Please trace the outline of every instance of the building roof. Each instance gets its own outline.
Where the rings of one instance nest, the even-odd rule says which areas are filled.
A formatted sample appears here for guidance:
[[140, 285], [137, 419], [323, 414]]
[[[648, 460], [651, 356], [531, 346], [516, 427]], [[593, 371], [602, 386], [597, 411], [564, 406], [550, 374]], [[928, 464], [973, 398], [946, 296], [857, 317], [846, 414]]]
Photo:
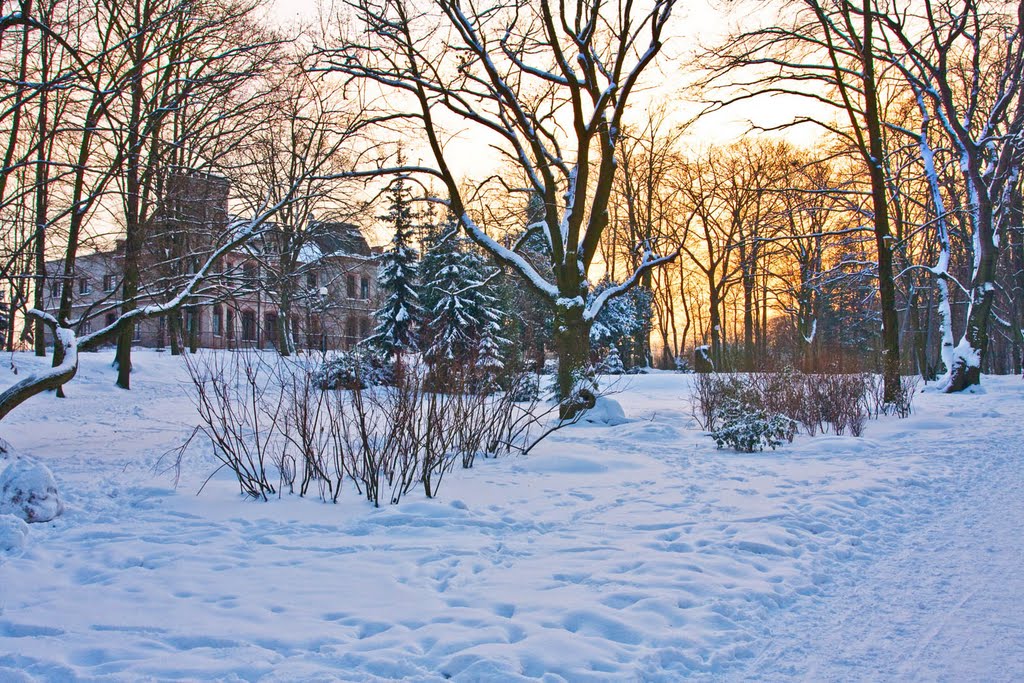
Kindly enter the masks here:
[[359, 227], [351, 223], [343, 222], [326, 222], [316, 221], [311, 226], [311, 238], [323, 256], [336, 255], [371, 256], [371, 250]]

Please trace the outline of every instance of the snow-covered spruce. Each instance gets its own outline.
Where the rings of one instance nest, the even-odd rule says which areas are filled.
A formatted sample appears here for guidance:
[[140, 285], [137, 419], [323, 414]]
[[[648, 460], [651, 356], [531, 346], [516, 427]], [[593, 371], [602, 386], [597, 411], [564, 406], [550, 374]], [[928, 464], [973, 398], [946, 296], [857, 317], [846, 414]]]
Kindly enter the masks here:
[[420, 299], [427, 312], [422, 338], [426, 359], [433, 365], [473, 361], [488, 374], [487, 382], [493, 384], [495, 376], [504, 367], [502, 347], [506, 342], [500, 335], [502, 318], [493, 284], [498, 271], [488, 267], [484, 259], [467, 239], [460, 237], [455, 219], [451, 215], [440, 225], [433, 229], [427, 239], [427, 250], [420, 268], [423, 285]]
[[51, 521], [63, 512], [63, 505], [53, 475], [45, 465], [23, 457], [9, 458], [9, 463], [0, 474], [0, 514], [12, 514], [30, 523]]
[[609, 349], [607, 354], [601, 364], [600, 370], [602, 374], [615, 375], [621, 375], [625, 373], [625, 369], [618, 351], [617, 346], [613, 345]]
[[365, 343], [373, 349], [391, 358], [405, 350], [414, 351], [418, 349], [417, 330], [423, 315], [418, 292], [418, 251], [412, 246], [416, 215], [412, 210], [411, 192], [402, 179], [398, 179], [388, 188], [389, 208], [387, 213], [381, 217], [393, 230], [393, 236], [389, 246], [381, 256], [378, 278], [380, 291], [388, 295], [382, 305], [375, 313], [377, 324], [373, 334]]

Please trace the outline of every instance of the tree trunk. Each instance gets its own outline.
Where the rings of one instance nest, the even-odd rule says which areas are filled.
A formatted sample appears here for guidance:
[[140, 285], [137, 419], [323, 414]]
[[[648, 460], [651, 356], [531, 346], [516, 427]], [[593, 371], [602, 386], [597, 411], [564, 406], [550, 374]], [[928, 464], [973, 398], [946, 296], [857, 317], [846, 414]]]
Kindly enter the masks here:
[[589, 406], [577, 400], [574, 395], [578, 383], [590, 360], [590, 322], [583, 318], [583, 305], [561, 304], [556, 307], [554, 326], [554, 340], [559, 362], [557, 379], [558, 397], [561, 402], [560, 415], [561, 419], [571, 419]]
[[172, 356], [177, 356], [182, 354], [182, 328], [180, 311], [175, 310], [168, 314], [166, 321], [166, 327]]
[[869, 0], [865, 0], [863, 65], [864, 71], [864, 117], [868, 132], [869, 154], [866, 160], [870, 174], [874, 220], [874, 232], [878, 263], [878, 286], [882, 328], [881, 333], [882, 349], [883, 399], [887, 404], [899, 401], [901, 391], [899, 337], [899, 324], [896, 306], [896, 291], [894, 279], [892, 248], [893, 237], [891, 231], [887, 190], [883, 160], [884, 156], [881, 116], [878, 107], [878, 95], [874, 69], [873, 41], [872, 34], [874, 19]]
[[[145, 35], [140, 32], [134, 39], [131, 52], [135, 72], [131, 81], [131, 105], [130, 116], [126, 124], [126, 134], [125, 221], [126, 234], [125, 243], [123, 288], [121, 315], [136, 308], [139, 288], [139, 260], [142, 247], [142, 180], [141, 176], [142, 112], [145, 94], [142, 74], [144, 69], [145, 49]], [[114, 362], [118, 372], [116, 386], [130, 390], [131, 351], [135, 320], [127, 320], [120, 328]]]
[[724, 367], [722, 362], [721, 315], [721, 303], [719, 297], [719, 291], [712, 280], [709, 290], [709, 303], [711, 351], [711, 359], [715, 369], [721, 371]]
[[976, 385], [980, 384], [981, 370], [987, 352], [989, 339], [988, 326], [995, 293], [994, 281], [997, 252], [991, 240], [984, 235], [979, 241], [981, 252], [978, 259], [978, 266], [972, 279], [971, 300], [965, 333], [955, 353], [948, 384], [945, 389], [947, 393], [959, 392]]
[[282, 285], [280, 293], [280, 303], [277, 323], [278, 331], [278, 348], [279, 354], [283, 357], [288, 357], [295, 353], [293, 332], [291, 322], [291, 294], [288, 290], [288, 285]]
[[78, 371], [78, 356], [77, 341], [73, 332], [65, 328], [55, 328], [54, 333], [55, 342], [53, 346], [61, 348], [64, 361], [61, 365], [41, 373], [31, 375], [0, 393], [0, 421], [15, 408], [28, 399], [44, 391], [56, 389], [73, 378]]
[[754, 338], [756, 301], [755, 300], [756, 274], [753, 267], [745, 267], [743, 274], [743, 318], [744, 340], [744, 365], [746, 371], [751, 372], [755, 370], [756, 362], [755, 340]]
[[[40, 40], [40, 79], [43, 86], [39, 93], [37, 127], [36, 167], [35, 172], [35, 224], [36, 228], [35, 247], [35, 267], [36, 271], [33, 306], [39, 310], [43, 309], [45, 305], [46, 256], [49, 198], [49, 142], [50, 132], [48, 126], [49, 95], [46, 84], [49, 71], [49, 39], [43, 34]], [[45, 357], [46, 353], [45, 326], [42, 320], [36, 318], [34, 326], [34, 343], [36, 356]], [[55, 340], [54, 345], [55, 349], [61, 345]]]

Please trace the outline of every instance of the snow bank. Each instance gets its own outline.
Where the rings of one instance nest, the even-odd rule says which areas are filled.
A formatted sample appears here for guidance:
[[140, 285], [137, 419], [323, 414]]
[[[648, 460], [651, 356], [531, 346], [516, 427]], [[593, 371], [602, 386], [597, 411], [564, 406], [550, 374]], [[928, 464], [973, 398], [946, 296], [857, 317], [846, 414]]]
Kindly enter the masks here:
[[6, 554], [20, 553], [24, 548], [29, 531], [28, 526], [25, 521], [11, 514], [0, 514], [0, 557]]
[[11, 459], [8, 455], [10, 462], [0, 475], [0, 515], [14, 515], [29, 523], [50, 521], [63, 513], [63, 507], [53, 475], [45, 465], [20, 457]]
[[630, 421], [625, 416], [624, 410], [618, 402], [607, 397], [598, 397], [594, 407], [588, 410], [584, 415], [582, 419], [586, 423], [612, 426], [624, 424]]
[[[236, 481], [221, 471], [194, 495], [218, 463], [206, 445], [187, 452], [177, 491], [172, 472], [153, 480], [159, 458], [187, 437], [196, 413], [180, 386], [187, 377], [180, 358], [139, 349], [138, 364], [147, 370], [127, 393], [111, 382], [112, 350], [84, 355], [71, 399], [26, 403], [3, 420], [4, 435], [60, 472], [62, 489], [74, 490], [75, 511], [60, 524], [33, 526], [28, 551], [6, 557], [0, 567], [0, 680], [213, 680], [494, 681], [856, 681], [891, 680], [1024, 681], [1024, 588], [1019, 559], [1024, 551], [1024, 455], [1019, 434], [1024, 415], [1024, 383], [1018, 378], [985, 378], [986, 396], [928, 394], [919, 398], [913, 418], [870, 421], [863, 437], [803, 436], [768, 456], [719, 451], [693, 419], [688, 398], [693, 376], [661, 372], [632, 378], [617, 398], [633, 420], [614, 429], [580, 423], [553, 433], [528, 456], [478, 460], [472, 469], [455, 468], [435, 501], [414, 492], [398, 506], [374, 509], [350, 486], [333, 506], [288, 495], [257, 505], [240, 498]], [[24, 353], [18, 362], [30, 369], [47, 361]]]

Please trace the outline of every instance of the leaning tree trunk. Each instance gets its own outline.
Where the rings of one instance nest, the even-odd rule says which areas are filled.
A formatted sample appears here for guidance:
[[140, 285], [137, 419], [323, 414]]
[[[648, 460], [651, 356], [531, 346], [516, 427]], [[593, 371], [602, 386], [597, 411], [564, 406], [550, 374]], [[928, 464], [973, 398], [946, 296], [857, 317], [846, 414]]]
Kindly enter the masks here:
[[20, 381], [0, 394], [0, 421], [15, 408], [28, 399], [44, 391], [57, 389], [74, 377], [78, 369], [78, 355], [77, 340], [72, 330], [58, 327], [54, 329], [55, 348], [61, 348], [63, 361], [60, 365], [34, 374]]

